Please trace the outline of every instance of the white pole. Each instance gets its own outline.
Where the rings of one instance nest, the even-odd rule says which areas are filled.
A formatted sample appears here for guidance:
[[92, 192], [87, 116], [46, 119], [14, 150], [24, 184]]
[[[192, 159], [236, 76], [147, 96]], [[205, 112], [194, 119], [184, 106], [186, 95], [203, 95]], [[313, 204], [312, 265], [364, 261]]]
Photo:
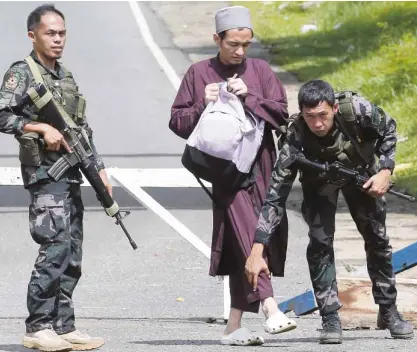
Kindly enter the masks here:
[[225, 276], [224, 279], [224, 320], [227, 321], [228, 321], [229, 316], [230, 312], [230, 308], [231, 302], [229, 284], [229, 276]]

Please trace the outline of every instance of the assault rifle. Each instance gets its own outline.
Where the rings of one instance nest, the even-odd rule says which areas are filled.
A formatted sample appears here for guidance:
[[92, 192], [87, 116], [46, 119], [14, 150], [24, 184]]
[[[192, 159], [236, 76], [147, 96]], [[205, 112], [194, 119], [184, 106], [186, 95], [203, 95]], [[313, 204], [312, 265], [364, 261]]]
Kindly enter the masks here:
[[[367, 182], [368, 178], [360, 174], [357, 170], [351, 169], [345, 166], [341, 163], [337, 161], [332, 163], [320, 163], [309, 160], [302, 156], [296, 154], [292, 154], [285, 162], [283, 166], [287, 167], [294, 163], [298, 164], [299, 166], [314, 169], [325, 174], [329, 175], [330, 181], [328, 182], [343, 183], [352, 183], [361, 188]], [[387, 193], [389, 193], [401, 198], [405, 199], [411, 202], [415, 202], [415, 197], [408, 195], [402, 193], [392, 189], [394, 185], [393, 183], [390, 183]]]
[[38, 109], [40, 114], [46, 122], [58, 130], [64, 137], [72, 152], [63, 154], [61, 158], [52, 165], [48, 171], [49, 176], [57, 182], [67, 169], [74, 166], [78, 166], [95, 191], [98, 199], [108, 215], [116, 219], [116, 224], [121, 226], [133, 249], [136, 250], [137, 246], [129, 234], [123, 223], [122, 219], [131, 213], [128, 211], [121, 211], [118, 205], [112, 198], [105, 186], [100, 176], [95, 163], [92, 161], [93, 151], [86, 132], [83, 128], [75, 124], [62, 107], [56, 104], [50, 91], [49, 92], [43, 84], [37, 84], [33, 87], [28, 89], [27, 93], [22, 98], [22, 106], [26, 104], [31, 105], [35, 105]]

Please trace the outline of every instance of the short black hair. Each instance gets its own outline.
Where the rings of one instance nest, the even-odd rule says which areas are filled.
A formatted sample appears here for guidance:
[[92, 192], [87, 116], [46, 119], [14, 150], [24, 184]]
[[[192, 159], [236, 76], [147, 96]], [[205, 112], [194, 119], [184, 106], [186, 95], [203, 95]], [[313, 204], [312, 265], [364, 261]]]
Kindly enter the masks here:
[[50, 12], [54, 13], [58, 15], [65, 21], [65, 18], [62, 12], [57, 9], [56, 9], [54, 4], [44, 4], [38, 7], [29, 14], [27, 21], [27, 28], [28, 32], [33, 30], [39, 25], [41, 21], [41, 17], [47, 13], [51, 13]]
[[315, 79], [307, 82], [302, 85], [298, 94], [298, 101], [300, 112], [303, 107], [308, 107], [312, 108], [317, 106], [321, 102], [326, 102], [333, 107], [335, 103], [335, 96], [334, 91], [331, 85], [327, 82], [319, 79]]
[[[226, 31], [223, 31], [219, 33], [218, 34], [218, 35], [222, 41], [224, 39], [226, 35], [228, 30], [224, 30]], [[237, 27], [239, 28], [235, 28], [239, 31], [241, 31], [247, 28], [248, 27]], [[253, 38], [254, 34], [253, 30], [251, 29], [252, 34], [252, 38]]]

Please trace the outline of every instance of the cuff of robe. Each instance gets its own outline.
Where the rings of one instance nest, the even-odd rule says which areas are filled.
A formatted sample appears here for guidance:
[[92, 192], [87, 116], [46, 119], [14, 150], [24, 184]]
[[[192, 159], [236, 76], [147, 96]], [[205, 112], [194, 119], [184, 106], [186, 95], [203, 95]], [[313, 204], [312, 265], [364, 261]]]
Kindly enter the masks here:
[[257, 103], [258, 98], [260, 98], [252, 89], [248, 87], [248, 92], [246, 97], [244, 103], [250, 110], [254, 111]]
[[203, 112], [205, 109], [206, 108], [204, 98], [203, 99], [193, 105], [193, 108], [199, 117], [200, 117]]
[[[273, 128], [277, 128], [280, 123], [274, 119], [271, 115], [271, 110], [267, 107], [263, 108], [262, 103], [265, 99], [261, 96], [256, 93], [252, 88], [248, 88], [248, 92], [246, 97], [244, 101], [244, 106], [252, 113], [258, 117], [270, 124]], [[279, 114], [279, 111], [274, 112]]]
[[257, 229], [255, 232], [255, 238], [254, 242], [256, 243], [260, 243], [264, 245], [265, 247], [268, 246], [270, 237], [270, 235], [261, 230]]

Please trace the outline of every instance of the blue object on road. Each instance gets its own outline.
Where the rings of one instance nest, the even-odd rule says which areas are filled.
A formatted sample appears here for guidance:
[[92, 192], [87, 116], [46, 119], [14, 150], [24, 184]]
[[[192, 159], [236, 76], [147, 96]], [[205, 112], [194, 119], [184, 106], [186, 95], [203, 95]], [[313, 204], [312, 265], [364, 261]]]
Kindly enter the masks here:
[[[279, 304], [279, 309], [284, 313], [292, 311], [298, 316], [309, 314], [313, 312], [318, 309], [314, 296], [314, 292], [310, 289], [305, 292]], [[417, 242], [393, 253], [392, 258], [393, 271], [396, 274], [400, 273], [417, 265]]]
[[417, 242], [393, 253], [392, 260], [393, 269], [395, 274], [400, 273], [417, 265]]
[[292, 311], [298, 316], [305, 315], [314, 312], [317, 308], [316, 301], [312, 290], [307, 290], [305, 293], [301, 294], [279, 304], [279, 309], [284, 313]]

